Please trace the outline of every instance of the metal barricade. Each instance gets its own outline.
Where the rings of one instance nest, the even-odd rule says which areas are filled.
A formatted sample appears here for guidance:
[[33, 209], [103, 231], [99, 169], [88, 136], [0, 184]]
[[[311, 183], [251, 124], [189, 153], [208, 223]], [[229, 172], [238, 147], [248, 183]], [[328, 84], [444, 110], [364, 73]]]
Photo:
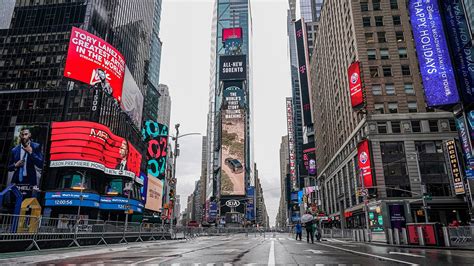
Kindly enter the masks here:
[[449, 238], [451, 246], [466, 246], [473, 245], [471, 227], [469, 226], [460, 226], [458, 227], [448, 227], [448, 230]]

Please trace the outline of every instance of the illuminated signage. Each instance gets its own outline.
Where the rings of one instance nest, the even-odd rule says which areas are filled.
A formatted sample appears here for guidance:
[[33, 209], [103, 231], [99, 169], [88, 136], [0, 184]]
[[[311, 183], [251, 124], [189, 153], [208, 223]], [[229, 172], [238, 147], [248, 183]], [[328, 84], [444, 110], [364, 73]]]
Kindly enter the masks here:
[[465, 191], [463, 179], [458, 159], [456, 145], [454, 140], [450, 140], [446, 142], [446, 144], [449, 160], [451, 171], [453, 178], [454, 188], [456, 196], [457, 195], [465, 194]]
[[297, 183], [296, 166], [296, 156], [295, 145], [294, 134], [293, 115], [293, 111], [292, 98], [287, 96], [286, 100], [287, 122], [288, 143], [289, 147], [289, 166], [291, 186], [291, 190], [293, 191], [297, 191], [298, 189]]
[[316, 161], [315, 144], [313, 140], [312, 142], [305, 144], [303, 144], [303, 166], [300, 172], [303, 175], [312, 175], [312, 176], [316, 175]]
[[369, 140], [366, 139], [358, 143], [357, 148], [358, 154], [357, 159], [358, 157], [358, 166], [361, 173], [362, 180], [361, 180], [366, 188], [369, 188], [373, 186], [373, 175], [371, 165], [371, 160], [369, 144]]
[[222, 31], [222, 42], [224, 42], [228, 39], [242, 39], [242, 28], [238, 27], [239, 28], [223, 28]]
[[356, 61], [349, 66], [348, 71], [349, 85], [351, 100], [351, 104], [353, 108], [355, 108], [360, 106], [365, 103], [364, 102], [362, 83], [361, 77], [360, 62]]
[[453, 69], [446, 40], [438, 6], [438, 1], [422, 0], [411, 0], [409, 4], [410, 19], [421, 73], [427, 106], [439, 106], [455, 104], [459, 102], [459, 98]]
[[305, 126], [312, 124], [311, 100], [310, 99], [310, 87], [308, 75], [309, 71], [308, 63], [309, 61], [307, 52], [308, 50], [306, 46], [307, 42], [307, 36], [306, 32], [305, 27], [302, 26], [303, 22], [299, 20], [294, 23], [295, 27], [296, 38], [297, 54], [298, 64], [299, 84], [301, 99], [302, 105], [301, 103], [302, 108], [303, 122]]
[[147, 144], [147, 175], [163, 180], [165, 178], [166, 166], [167, 159], [168, 137], [168, 126], [149, 120], [144, 123], [144, 127], [142, 130], [142, 135], [143, 139]]
[[247, 72], [246, 63], [246, 55], [220, 55], [219, 58], [219, 80], [245, 80]]

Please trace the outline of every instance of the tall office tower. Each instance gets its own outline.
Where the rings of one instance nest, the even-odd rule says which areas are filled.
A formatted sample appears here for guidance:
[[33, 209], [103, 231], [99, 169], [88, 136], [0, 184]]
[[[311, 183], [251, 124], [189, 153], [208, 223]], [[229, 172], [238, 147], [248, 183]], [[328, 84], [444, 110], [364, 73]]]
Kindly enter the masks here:
[[158, 91], [160, 95], [159, 97], [158, 106], [158, 112], [157, 119], [158, 123], [160, 123], [170, 127], [171, 104], [171, 99], [168, 86], [163, 84], [159, 84], [158, 87]]
[[[415, 39], [422, 35], [412, 35], [413, 24], [409, 20], [408, 0], [376, 1], [350, 1], [326, 0], [322, 10], [311, 65], [311, 80], [315, 122], [318, 177], [318, 186], [322, 201], [320, 209], [333, 218], [333, 223], [346, 228], [365, 227], [364, 200], [367, 200], [369, 226], [374, 237], [385, 237], [378, 233], [385, 228], [398, 227], [390, 221], [398, 220], [402, 223], [426, 221], [420, 195], [429, 194], [434, 200], [430, 201], [427, 219], [431, 222], [448, 222], [454, 219], [468, 220], [467, 206], [461, 198], [457, 197], [459, 187], [453, 188], [453, 174], [447, 160], [447, 152], [455, 147], [445, 142], [458, 137], [452, 113], [426, 108], [434, 103], [425, 99], [431, 99], [425, 91], [443, 87], [441, 83], [433, 86], [421, 77], [427, 75], [426, 70], [420, 71], [415, 46]], [[437, 29], [438, 45], [446, 42], [441, 29]], [[443, 62], [447, 62], [446, 55], [439, 55]], [[435, 97], [441, 102], [449, 97]], [[443, 95], [443, 90], [432, 95]]]
[[[0, 104], [5, 109], [0, 116], [0, 174], [4, 186], [7, 178], [7, 161], [16, 126], [27, 125], [31, 126], [35, 125], [48, 127], [51, 121], [86, 120], [102, 123], [114, 133], [129, 140], [140, 152], [144, 152], [139, 129], [140, 123], [123, 114], [122, 109], [115, 100], [103, 91], [89, 89], [90, 85], [63, 77], [68, 46], [71, 38], [72, 27], [77, 27], [101, 38], [114, 47], [123, 55], [126, 67], [125, 76], [130, 73], [129, 77], [136, 87], [132, 93], [144, 96], [146, 89], [144, 82], [147, 63], [150, 59], [150, 40], [154, 6], [154, 2], [150, 1], [131, 2], [126, 0], [112, 1], [55, 1], [53, 5], [46, 1], [9, 1], [2, 1], [2, 15], [0, 30]], [[44, 187], [48, 189], [56, 189], [60, 172], [52, 171], [46, 165], [43, 172], [48, 174], [48, 178], [43, 180]], [[48, 152], [48, 135], [37, 135], [35, 141], [40, 141], [47, 157]], [[97, 102], [97, 96], [103, 100]]]
[[[251, 50], [250, 44], [252, 35], [250, 4], [248, 0], [216, 0], [213, 13], [211, 41], [211, 60], [208, 121], [207, 128], [208, 146], [207, 185], [213, 189], [208, 189], [206, 200], [210, 202], [215, 202], [219, 206], [225, 206], [220, 211], [220, 215], [227, 220], [228, 224], [240, 224], [243, 220], [244, 208], [243, 203], [235, 208], [224, 204], [228, 200], [245, 198], [247, 186], [254, 183], [253, 178], [253, 137], [252, 132], [253, 128]], [[225, 215], [229, 212], [235, 212], [239, 215]]]
[[203, 135], [202, 140], [201, 162], [201, 172], [200, 181], [201, 191], [200, 195], [199, 204], [201, 205], [202, 211], [202, 216], [200, 220], [198, 221], [207, 223], [208, 221], [207, 211], [209, 206], [207, 205], [206, 204], [206, 195], [207, 185], [206, 181], [207, 173], [206, 175], [207, 167], [207, 160], [206, 162], [207, 156], [207, 137]]
[[288, 209], [289, 205], [288, 203], [289, 187], [286, 185], [288, 184], [289, 162], [288, 136], [282, 136], [280, 147], [280, 186], [281, 186], [279, 211], [280, 225], [286, 228], [286, 224], [288, 216]]
[[307, 36], [307, 49], [309, 57], [311, 58], [314, 47], [314, 42], [318, 26], [318, 23], [323, 5], [325, 0], [300, 0], [300, 6], [301, 18], [303, 19], [306, 26]]

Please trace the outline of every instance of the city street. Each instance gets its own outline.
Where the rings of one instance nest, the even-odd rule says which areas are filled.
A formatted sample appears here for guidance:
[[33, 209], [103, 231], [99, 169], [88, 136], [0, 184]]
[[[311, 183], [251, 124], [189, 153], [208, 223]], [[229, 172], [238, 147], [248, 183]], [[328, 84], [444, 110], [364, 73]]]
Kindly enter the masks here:
[[406, 265], [474, 265], [474, 253], [470, 251], [427, 249], [412, 249], [372, 246], [364, 244], [331, 239], [313, 244], [297, 241], [287, 234], [278, 234], [266, 233], [265, 237], [261, 235], [251, 235], [247, 236], [244, 234], [225, 236], [201, 237], [186, 241], [163, 241], [139, 243], [131, 243], [127, 246], [91, 247], [77, 249], [49, 250], [38, 252], [2, 254], [0, 258], [0, 265], [23, 264], [29, 263], [42, 265], [51, 264], [129, 264], [134, 265], [157, 264], [200, 264], [204, 265], [213, 264], [221, 265], [226, 264], [279, 264], [283, 265], [296, 264], [335, 264], [358, 265], [393, 265], [397, 264]]

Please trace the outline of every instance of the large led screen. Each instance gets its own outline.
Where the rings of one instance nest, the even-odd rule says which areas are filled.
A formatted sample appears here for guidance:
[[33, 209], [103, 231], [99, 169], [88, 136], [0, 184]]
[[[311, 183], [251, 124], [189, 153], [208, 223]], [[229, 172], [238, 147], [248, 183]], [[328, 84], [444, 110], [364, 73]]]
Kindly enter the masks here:
[[431, 107], [436, 106], [451, 105], [459, 102], [459, 97], [456, 85], [456, 80], [454, 75], [441, 17], [438, 5], [438, 1], [428, 0], [411, 0], [409, 4], [410, 19], [421, 73], [427, 105]]
[[70, 121], [66, 122], [52, 122], [50, 158], [50, 167], [81, 167], [97, 169], [111, 175], [127, 176], [133, 178], [139, 175], [142, 156], [129, 141], [113, 134], [109, 128], [101, 124], [87, 121]]
[[121, 103], [123, 109], [131, 119], [138, 128], [140, 128], [142, 124], [142, 114], [144, 98], [136, 82], [127, 66], [126, 68], [124, 81], [123, 88], [123, 99]]
[[302, 25], [302, 21], [300, 19], [294, 23], [296, 35], [297, 56], [298, 60], [299, 85], [300, 89], [303, 120], [304, 125], [307, 126], [313, 123], [312, 120], [311, 104], [310, 99], [310, 87], [308, 75], [309, 67], [308, 68], [307, 46], [306, 48], [307, 38], [305, 29]]
[[147, 195], [146, 199], [145, 208], [151, 210], [158, 212], [161, 212], [163, 195], [163, 181], [162, 181], [151, 175], [148, 175], [147, 182]]
[[119, 51], [102, 39], [88, 32], [78, 28], [73, 27], [71, 31], [70, 40], [64, 72], [64, 76], [103, 89], [107, 94], [111, 95], [120, 102], [122, 99], [122, 88], [125, 72], [125, 61], [123, 56]]
[[358, 143], [357, 147], [358, 153], [358, 166], [360, 171], [360, 175], [362, 178], [361, 182], [362, 181], [365, 187], [368, 188], [373, 187], [373, 173], [371, 165], [371, 156], [369, 144], [369, 140], [366, 139]]
[[221, 158], [221, 196], [236, 195], [245, 195], [245, 135], [246, 129], [245, 97], [241, 82], [233, 82], [231, 83], [225, 83], [223, 94], [221, 138], [222, 147]]
[[315, 176], [316, 172], [316, 153], [315, 144], [313, 140], [312, 142], [305, 144], [303, 144], [303, 166], [300, 172], [301, 174], [306, 176], [308, 175]]
[[351, 101], [351, 104], [353, 108], [361, 106], [364, 102], [363, 91], [361, 77], [360, 62], [356, 61], [349, 66], [348, 71], [349, 85]]
[[222, 33], [222, 42], [224, 42], [229, 39], [242, 39], [242, 28], [238, 27], [240, 28], [223, 28]]
[[247, 72], [246, 63], [246, 55], [221, 55], [219, 58], [219, 80], [245, 80]]
[[163, 180], [165, 178], [166, 164], [167, 159], [168, 137], [168, 126], [149, 120], [144, 123], [144, 127], [142, 130], [143, 139], [147, 144], [147, 175]]

